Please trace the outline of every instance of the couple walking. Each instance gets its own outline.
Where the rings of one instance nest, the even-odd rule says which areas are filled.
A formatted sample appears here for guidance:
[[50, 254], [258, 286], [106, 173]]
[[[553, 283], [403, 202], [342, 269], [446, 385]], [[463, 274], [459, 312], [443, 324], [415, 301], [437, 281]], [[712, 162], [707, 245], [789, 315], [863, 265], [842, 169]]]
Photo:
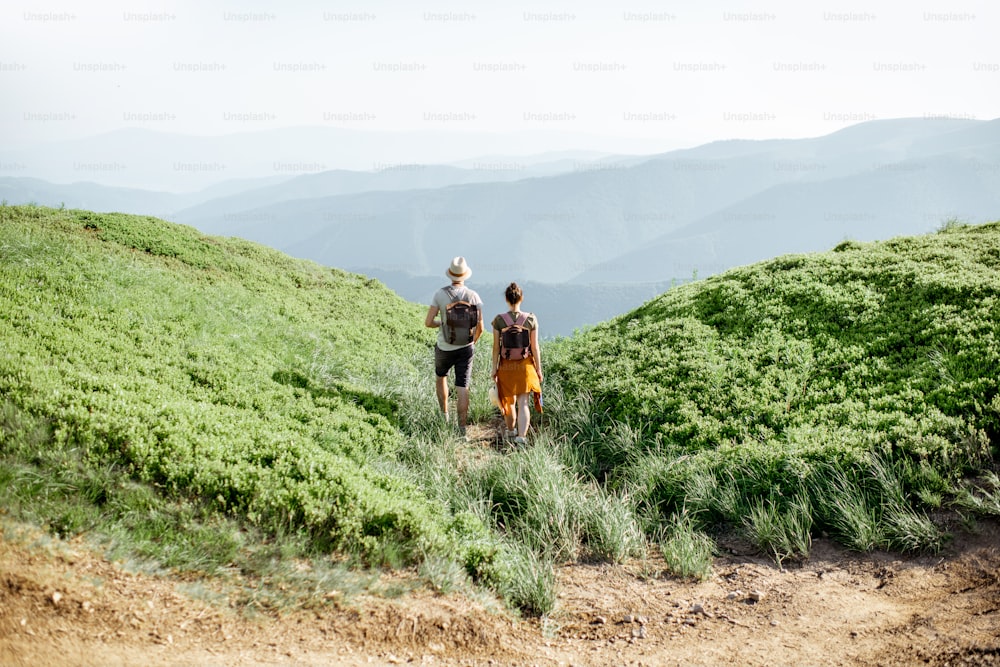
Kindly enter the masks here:
[[[530, 424], [529, 397], [534, 393], [536, 409], [541, 409], [540, 399], [542, 375], [538, 331], [538, 321], [534, 314], [520, 311], [524, 291], [513, 281], [504, 291], [508, 310], [499, 314], [492, 320], [493, 336], [491, 376], [496, 384], [499, 407], [503, 415], [506, 428], [505, 435], [523, 444]], [[465, 281], [472, 275], [464, 257], [455, 257], [445, 274], [452, 283], [436, 292], [427, 313], [425, 326], [439, 329], [435, 351], [436, 393], [441, 410], [448, 418], [448, 374], [454, 367], [459, 430], [464, 434], [467, 423], [470, 383], [475, 344], [483, 332], [482, 301], [476, 292], [465, 286]]]

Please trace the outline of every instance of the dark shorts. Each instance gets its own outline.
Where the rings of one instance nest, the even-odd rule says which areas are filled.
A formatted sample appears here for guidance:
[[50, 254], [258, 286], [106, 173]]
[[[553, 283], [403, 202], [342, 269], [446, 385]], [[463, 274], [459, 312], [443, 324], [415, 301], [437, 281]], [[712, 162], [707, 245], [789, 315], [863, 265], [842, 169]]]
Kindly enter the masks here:
[[438, 377], [446, 377], [453, 366], [455, 370], [455, 387], [468, 387], [472, 373], [472, 362], [474, 354], [474, 345], [469, 345], [452, 351], [443, 351], [435, 345], [435, 372]]

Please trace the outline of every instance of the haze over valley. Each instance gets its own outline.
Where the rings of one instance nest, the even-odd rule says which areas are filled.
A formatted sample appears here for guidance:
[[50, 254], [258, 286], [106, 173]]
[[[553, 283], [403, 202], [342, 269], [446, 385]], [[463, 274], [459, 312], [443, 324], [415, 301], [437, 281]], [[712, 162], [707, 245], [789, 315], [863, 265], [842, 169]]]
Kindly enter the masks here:
[[[867, 241], [933, 230], [951, 219], [983, 223], [1000, 210], [1000, 121], [918, 118], [869, 121], [817, 138], [780, 140], [730, 140], [650, 155], [615, 155], [588, 151], [472, 157], [450, 164], [378, 163], [370, 170], [335, 169], [296, 175], [266, 175], [267, 169], [246, 172], [247, 178], [223, 180], [193, 192], [157, 191], [84, 182], [61, 184], [34, 177], [0, 177], [0, 196], [10, 202], [148, 214], [193, 226], [208, 234], [245, 237], [302, 258], [376, 277], [409, 300], [425, 303], [441, 280], [442, 269], [454, 255], [466, 255], [474, 269], [472, 284], [481, 290], [489, 308], [500, 310], [502, 289], [511, 279], [527, 283], [533, 308], [550, 314], [546, 333], [563, 335], [630, 309], [675, 284], [782, 254], [826, 250], [844, 240]], [[205, 156], [221, 143], [217, 138], [177, 137], [135, 130], [121, 134], [142, 145], [150, 164], [160, 164], [178, 144]], [[100, 157], [95, 143], [62, 146], [67, 158], [87, 165]], [[241, 137], [246, 152], [267, 154], [273, 133]], [[330, 133], [316, 129], [317, 145]], [[0, 155], [0, 161], [19, 160], [16, 155]]]

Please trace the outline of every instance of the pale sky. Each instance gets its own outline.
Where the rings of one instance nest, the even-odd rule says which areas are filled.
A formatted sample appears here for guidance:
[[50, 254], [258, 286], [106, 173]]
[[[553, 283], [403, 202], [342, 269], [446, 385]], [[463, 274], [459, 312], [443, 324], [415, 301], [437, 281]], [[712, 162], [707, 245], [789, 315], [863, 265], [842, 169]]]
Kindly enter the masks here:
[[637, 138], [653, 152], [719, 139], [820, 136], [863, 120], [944, 115], [985, 120], [1000, 116], [1000, 3], [977, 0], [818, 2], [775, 0], [688, 3], [508, 2], [229, 2], [197, 1], [88, 2], [7, 0], [0, 13], [0, 148], [93, 135], [129, 126], [183, 134], [215, 135], [291, 126], [343, 127], [364, 130], [446, 130], [462, 142], [464, 133], [536, 131], [576, 133], [575, 148], [635, 152]]

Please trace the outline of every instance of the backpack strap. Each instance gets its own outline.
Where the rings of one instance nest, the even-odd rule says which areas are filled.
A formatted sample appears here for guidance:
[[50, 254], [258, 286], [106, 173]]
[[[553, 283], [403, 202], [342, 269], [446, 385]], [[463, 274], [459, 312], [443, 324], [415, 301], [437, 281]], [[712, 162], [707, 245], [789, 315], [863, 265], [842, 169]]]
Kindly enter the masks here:
[[442, 314], [442, 319], [447, 331], [448, 344], [454, 344], [456, 335], [454, 329], [447, 323], [448, 309], [451, 304], [458, 300], [454, 285], [447, 285], [444, 289], [449, 299], [449, 303]]
[[[521, 312], [517, 321], [517, 324], [526, 330], [525, 324], [526, 324], [528, 319], [531, 315], [531, 313], [527, 313]], [[526, 357], [532, 355], [530, 344], [530, 336], [529, 339], [529, 344], [524, 348]]]
[[506, 325], [505, 329], [506, 328], [511, 326], [514, 324], [514, 320], [510, 316], [510, 312], [503, 312], [500, 316]]

